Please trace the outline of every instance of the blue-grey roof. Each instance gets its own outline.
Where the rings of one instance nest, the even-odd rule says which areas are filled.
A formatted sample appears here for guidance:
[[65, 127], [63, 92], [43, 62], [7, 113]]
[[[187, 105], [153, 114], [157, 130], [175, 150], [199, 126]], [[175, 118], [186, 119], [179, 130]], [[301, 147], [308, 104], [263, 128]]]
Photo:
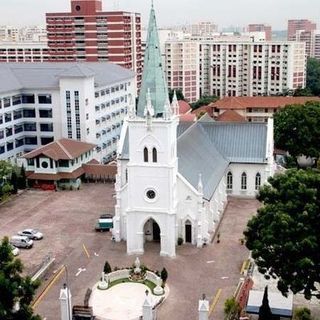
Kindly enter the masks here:
[[38, 89], [59, 88], [59, 79], [66, 77], [94, 77], [95, 85], [99, 87], [105, 86], [133, 78], [135, 76], [134, 72], [112, 63], [106, 62], [83, 62], [79, 63], [75, 62], [64, 62], [60, 63], [4, 63], [0, 64], [0, 93], [24, 89]]
[[209, 138], [217, 148], [230, 162], [247, 163], [266, 163], [267, 125], [268, 124], [258, 123], [251, 123], [245, 122], [241, 123], [221, 122], [216, 121], [211, 123], [205, 122], [199, 123], [195, 125], [201, 125], [207, 134]]
[[207, 136], [205, 132], [201, 126], [197, 125], [192, 127], [179, 137], [177, 144], [178, 164], [178, 171], [193, 187], [197, 188], [200, 172], [202, 176], [203, 190], [204, 199], [205, 198], [209, 200], [212, 196], [216, 188], [224, 175], [229, 163], [217, 149]]

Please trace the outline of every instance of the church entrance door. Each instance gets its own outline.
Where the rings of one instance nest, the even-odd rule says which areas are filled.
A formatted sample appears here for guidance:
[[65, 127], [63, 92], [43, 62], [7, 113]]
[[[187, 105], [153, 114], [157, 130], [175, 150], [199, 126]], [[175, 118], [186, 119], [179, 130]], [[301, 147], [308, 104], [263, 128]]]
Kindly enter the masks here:
[[160, 228], [158, 224], [154, 221], [153, 222], [153, 240], [157, 242], [160, 242]]
[[192, 226], [190, 221], [186, 221], [185, 226], [185, 242], [187, 243], [191, 243], [192, 241]]

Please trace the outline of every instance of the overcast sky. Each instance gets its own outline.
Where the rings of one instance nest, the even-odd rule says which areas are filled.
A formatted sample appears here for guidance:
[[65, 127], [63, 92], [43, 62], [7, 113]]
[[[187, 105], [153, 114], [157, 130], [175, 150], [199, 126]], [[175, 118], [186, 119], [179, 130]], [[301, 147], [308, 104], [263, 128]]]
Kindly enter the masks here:
[[[267, 23], [272, 25], [273, 29], [286, 29], [288, 19], [303, 18], [307, 18], [318, 23], [318, 27], [320, 30], [320, 0], [209, 0], [154, 0], [159, 27], [203, 21], [212, 21], [218, 24], [220, 28], [230, 26], [245, 26], [249, 23]], [[60, 12], [69, 11], [70, 4], [70, 0], [0, 0], [0, 24], [19, 25], [45, 24], [45, 12]], [[148, 14], [150, 7], [151, 0], [103, 0], [103, 6], [105, 10], [112, 10], [116, 9], [139, 12], [142, 14], [142, 21], [143, 25], [147, 25]]]

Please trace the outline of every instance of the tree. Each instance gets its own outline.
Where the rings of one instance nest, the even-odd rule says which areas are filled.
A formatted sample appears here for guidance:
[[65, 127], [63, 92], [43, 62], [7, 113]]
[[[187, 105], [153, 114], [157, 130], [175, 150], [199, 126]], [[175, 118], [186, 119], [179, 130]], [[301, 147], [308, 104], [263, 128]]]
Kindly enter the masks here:
[[169, 99], [171, 104], [173, 98], [174, 92], [174, 91], [176, 92], [177, 100], [185, 100], [183, 93], [181, 89], [169, 89]]
[[259, 320], [271, 320], [272, 318], [272, 313], [269, 305], [268, 294], [268, 286], [266, 286], [264, 292], [262, 303], [262, 304], [259, 309]]
[[293, 92], [293, 96], [313, 96], [312, 91], [308, 88], [298, 88]]
[[307, 63], [307, 76], [306, 87], [310, 90], [312, 94], [316, 96], [320, 95], [320, 62], [318, 59], [312, 58], [308, 58]]
[[[34, 297], [35, 291], [39, 284], [31, 281], [30, 277], [22, 277], [23, 266], [20, 260], [13, 257], [10, 245], [7, 237], [5, 237], [0, 244], [0, 319], [13, 320], [38, 320], [42, 319], [38, 315], [33, 315], [33, 311], [30, 305]], [[19, 307], [17, 311], [15, 307], [18, 302]]]
[[104, 272], [106, 274], [111, 273], [109, 272], [113, 272], [112, 271], [111, 267], [108, 261], [106, 261], [104, 265], [103, 273]]
[[199, 100], [194, 103], [191, 104], [192, 109], [194, 110], [200, 108], [202, 106], [208, 105], [213, 102], [217, 101], [219, 98], [216, 96], [202, 96]]
[[168, 277], [168, 273], [166, 269], [167, 268], [163, 268], [161, 272], [161, 278], [164, 284], [165, 283], [166, 283]]
[[12, 188], [12, 192], [15, 194], [17, 194], [18, 190], [18, 179], [17, 175], [15, 171], [12, 171], [11, 176], [10, 183], [11, 181]]
[[230, 297], [232, 298], [227, 299], [224, 304], [224, 315], [225, 315], [224, 319], [238, 319], [239, 314], [240, 316], [241, 308], [239, 304], [234, 297]]
[[2, 199], [8, 195], [12, 190], [13, 189], [11, 184], [10, 183], [10, 177], [12, 173], [13, 169], [12, 165], [8, 162], [3, 160], [0, 160], [0, 200], [4, 200]]
[[283, 149], [289, 152], [291, 156], [296, 157], [300, 155], [304, 155], [308, 157], [314, 157], [318, 158], [320, 153], [320, 102], [311, 101], [303, 105], [289, 105], [277, 112], [274, 117], [274, 134], [275, 144], [277, 148]]
[[304, 308], [299, 308], [295, 310], [293, 319], [296, 320], [312, 320], [311, 312], [308, 308], [302, 307]]
[[257, 215], [250, 220], [244, 233], [248, 249], [252, 251], [252, 255], [260, 272], [264, 274], [267, 279], [271, 277], [278, 278], [278, 289], [286, 296], [290, 289], [293, 293], [302, 292], [308, 300], [313, 296], [320, 298], [320, 291], [315, 285], [320, 282], [320, 221], [319, 217], [320, 207], [320, 171], [311, 169], [305, 170], [289, 169], [283, 174], [279, 174], [269, 179], [269, 184], [264, 186], [260, 190], [257, 198], [264, 204], [258, 211]]
[[18, 181], [18, 188], [21, 189], [25, 189], [27, 185], [26, 180], [26, 174], [25, 169], [23, 164], [21, 167], [19, 176]]

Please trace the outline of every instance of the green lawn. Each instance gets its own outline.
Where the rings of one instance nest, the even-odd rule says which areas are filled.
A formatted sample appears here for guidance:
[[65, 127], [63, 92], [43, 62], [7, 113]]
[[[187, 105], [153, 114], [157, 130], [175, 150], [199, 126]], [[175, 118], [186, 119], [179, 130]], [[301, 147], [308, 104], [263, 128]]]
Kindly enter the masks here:
[[146, 285], [151, 291], [153, 294], [153, 289], [157, 286], [154, 283], [148, 280], [145, 280], [141, 282], [136, 281], [132, 281], [128, 279], [130, 278], [124, 278], [122, 279], [121, 279], [110, 282], [108, 288], [110, 288], [116, 285], [123, 283], [140, 283]]

